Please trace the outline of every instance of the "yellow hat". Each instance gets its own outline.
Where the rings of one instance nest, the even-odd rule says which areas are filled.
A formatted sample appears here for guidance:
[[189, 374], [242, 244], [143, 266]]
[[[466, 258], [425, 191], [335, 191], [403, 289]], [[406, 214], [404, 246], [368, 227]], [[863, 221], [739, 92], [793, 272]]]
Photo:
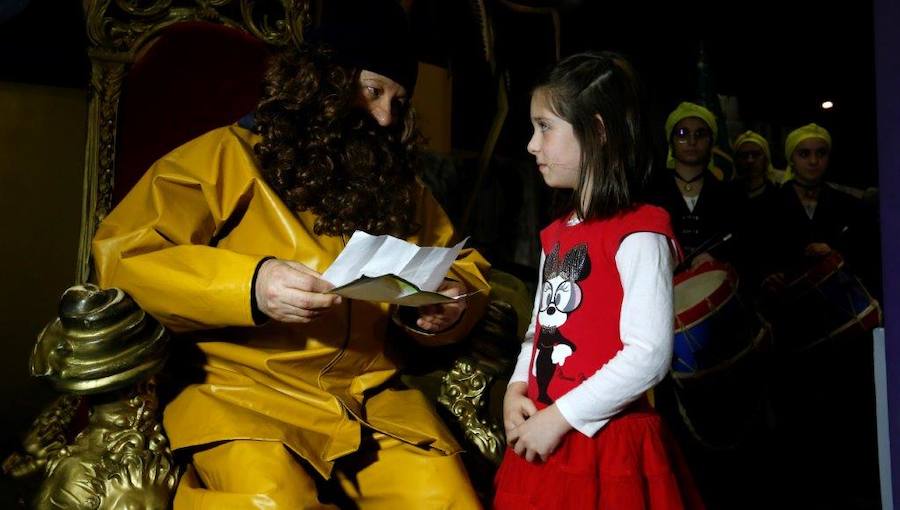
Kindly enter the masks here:
[[785, 144], [785, 156], [790, 168], [791, 157], [798, 144], [807, 139], [816, 138], [824, 140], [831, 149], [832, 141], [830, 133], [824, 128], [814, 123], [811, 123], [796, 129], [788, 134]]
[[734, 151], [737, 152], [738, 148], [744, 143], [749, 142], [757, 144], [761, 147], [767, 158], [771, 159], [769, 145], [766, 139], [761, 135], [751, 130], [747, 130], [736, 138], [732, 146]]
[[[714, 145], [717, 138], [718, 130], [717, 122], [713, 113], [703, 106], [689, 102], [681, 102], [675, 110], [670, 113], [666, 120], [665, 125], [666, 135], [669, 146], [666, 168], [675, 168], [675, 161], [672, 153], [671, 144], [671, 139], [672, 133], [676, 125], [684, 119], [691, 117], [697, 117], [704, 121], [709, 127], [713, 135], [712, 145]], [[714, 167], [712, 158], [710, 158], [709, 167], [711, 171]]]
[[785, 173], [776, 171], [772, 165], [769, 145], [766, 139], [761, 135], [751, 130], [747, 130], [736, 138], [732, 146], [735, 154], [743, 143], [753, 143], [759, 146], [763, 151], [768, 161], [767, 178], [775, 184], [782, 184]]

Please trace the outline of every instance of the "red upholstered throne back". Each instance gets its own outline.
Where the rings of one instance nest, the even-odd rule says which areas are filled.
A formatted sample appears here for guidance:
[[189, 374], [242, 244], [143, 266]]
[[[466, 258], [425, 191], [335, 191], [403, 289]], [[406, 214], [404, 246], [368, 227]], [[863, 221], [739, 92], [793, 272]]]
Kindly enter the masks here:
[[255, 108], [261, 91], [261, 84], [270, 51], [264, 42], [241, 30], [208, 22], [185, 22], [170, 26], [137, 58], [124, 81], [119, 110], [117, 146], [113, 194], [113, 206], [125, 195], [153, 162], [181, 144], [212, 129], [232, 123]]

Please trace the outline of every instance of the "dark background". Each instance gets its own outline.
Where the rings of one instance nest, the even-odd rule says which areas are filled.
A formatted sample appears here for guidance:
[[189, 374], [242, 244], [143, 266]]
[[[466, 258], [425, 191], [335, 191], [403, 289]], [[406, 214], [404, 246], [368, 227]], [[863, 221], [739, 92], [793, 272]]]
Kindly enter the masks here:
[[[740, 118], [747, 126], [770, 132], [775, 167], [784, 168], [783, 137], [793, 128], [814, 121], [830, 130], [835, 141], [830, 180], [862, 188], [876, 185], [873, 24], [871, 2], [851, 2], [829, 8], [820, 3], [765, 0], [739, 5], [708, 2], [674, 2], [656, 5], [646, 2], [608, 2], [583, 0], [545, 1], [532, 0], [521, 5], [559, 7], [561, 55], [592, 49], [618, 50], [631, 58], [648, 87], [658, 124], [682, 100], [697, 100], [698, 81], [697, 62], [701, 46], [705, 52], [715, 93], [738, 98]], [[89, 73], [82, 11], [78, 2], [0, 0], [0, 80], [86, 89]], [[469, 1], [417, 0], [412, 9], [418, 35], [418, 49], [421, 59], [449, 67], [454, 75], [454, 148], [479, 150], [494, 110], [495, 92], [486, 63], [480, 61], [480, 33]], [[486, 3], [494, 23], [498, 68], [508, 70], [511, 108], [498, 149], [498, 154], [524, 158], [528, 134], [527, 113], [529, 82], [554, 60], [553, 26], [548, 15], [517, 13], [498, 2]], [[819, 107], [826, 98], [837, 105], [828, 112]]]
[[[616, 50], [630, 57], [648, 87], [660, 131], [665, 116], [682, 100], [698, 100], [697, 62], [701, 47], [705, 51], [714, 93], [737, 97], [742, 122], [770, 136], [775, 167], [784, 168], [783, 137], [792, 129], [814, 121], [830, 130], [834, 139], [831, 180], [863, 188], [876, 185], [872, 5], [868, 2], [844, 3], [840, 8], [824, 6], [820, 3], [765, 0], [739, 4], [720, 2], [608, 2], [581, 0], [531, 1], [518, 3], [531, 6], [557, 5], [560, 16], [561, 56], [585, 50]], [[413, 10], [420, 41], [419, 51], [421, 58], [454, 69], [454, 148], [476, 148], [487, 132], [484, 112], [493, 112], [494, 91], [485, 78], [486, 66], [477, 67], [480, 36], [468, 1], [444, 2], [418, 0]], [[502, 154], [523, 156], [528, 134], [527, 110], [529, 82], [554, 60], [553, 26], [549, 15], [518, 13], [501, 2], [486, 2], [494, 24], [498, 67], [509, 71], [511, 111], [497, 150]], [[826, 99], [836, 103], [831, 111], [823, 111], [820, 105]]]

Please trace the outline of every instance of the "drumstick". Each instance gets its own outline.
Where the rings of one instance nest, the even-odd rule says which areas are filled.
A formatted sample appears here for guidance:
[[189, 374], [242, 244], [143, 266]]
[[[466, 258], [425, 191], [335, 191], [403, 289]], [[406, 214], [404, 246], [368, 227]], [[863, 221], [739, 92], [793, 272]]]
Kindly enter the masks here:
[[732, 233], [729, 232], [715, 236], [705, 241], [684, 258], [675, 268], [674, 273], [678, 273], [685, 269], [688, 264], [698, 255], [717, 247], [726, 242], [732, 238]]

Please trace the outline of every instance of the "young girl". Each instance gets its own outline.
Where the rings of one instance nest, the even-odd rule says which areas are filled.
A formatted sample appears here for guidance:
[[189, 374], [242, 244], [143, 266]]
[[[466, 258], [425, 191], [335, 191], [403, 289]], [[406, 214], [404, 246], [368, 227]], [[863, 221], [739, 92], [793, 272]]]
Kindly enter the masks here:
[[497, 475], [494, 505], [496, 509], [595, 509], [702, 508], [686, 469], [660, 420], [643, 395], [666, 375], [673, 349], [672, 275], [677, 249], [667, 213], [663, 209], [638, 203], [637, 196], [650, 171], [652, 153], [639, 109], [638, 84], [633, 69], [622, 56], [605, 52], [577, 54], [560, 62], [534, 89], [530, 108], [534, 134], [527, 147], [549, 187], [573, 190], [570, 211], [542, 231], [541, 279], [531, 324], [505, 397], [504, 418], [509, 447]]

